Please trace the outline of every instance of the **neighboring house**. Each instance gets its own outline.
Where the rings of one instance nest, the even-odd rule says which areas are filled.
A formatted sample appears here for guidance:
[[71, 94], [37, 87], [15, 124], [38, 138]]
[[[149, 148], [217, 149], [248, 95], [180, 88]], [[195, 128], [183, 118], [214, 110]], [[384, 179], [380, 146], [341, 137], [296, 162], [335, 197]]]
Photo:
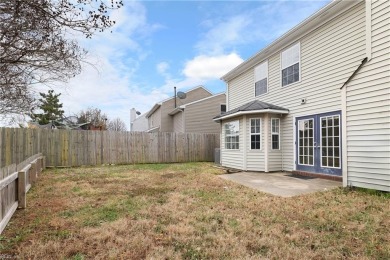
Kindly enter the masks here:
[[130, 131], [132, 131], [143, 132], [148, 130], [148, 120], [146, 117], [146, 115], [147, 113], [142, 114], [137, 117], [137, 112], [135, 108], [132, 108], [130, 111]]
[[[148, 132], [197, 132], [210, 133], [208, 131], [220, 133], [219, 126], [214, 123], [212, 119], [214, 116], [221, 113], [221, 104], [226, 104], [226, 97], [220, 94], [213, 96], [213, 94], [202, 86], [199, 86], [186, 92], [186, 96], [184, 99], [176, 98], [176, 107], [174, 97], [169, 98], [154, 105], [152, 109], [145, 115], [148, 120]], [[198, 112], [194, 114], [194, 109], [199, 108]], [[204, 117], [201, 120], [200, 117]]]
[[355, 186], [390, 191], [390, 10], [390, 1], [333, 1], [286, 33], [249, 59], [222, 77], [227, 84], [227, 111], [214, 119], [222, 125], [221, 146], [221, 163], [225, 166], [245, 170], [270, 172], [271, 171], [293, 171], [303, 174], [342, 180], [344, 186]]
[[217, 115], [221, 113], [221, 111], [226, 111], [226, 97], [225, 93], [222, 93], [211, 96], [179, 106], [177, 108], [172, 110], [169, 114], [172, 118], [173, 128], [173, 132], [201, 133], [220, 133], [220, 125], [213, 123], [213, 118]]

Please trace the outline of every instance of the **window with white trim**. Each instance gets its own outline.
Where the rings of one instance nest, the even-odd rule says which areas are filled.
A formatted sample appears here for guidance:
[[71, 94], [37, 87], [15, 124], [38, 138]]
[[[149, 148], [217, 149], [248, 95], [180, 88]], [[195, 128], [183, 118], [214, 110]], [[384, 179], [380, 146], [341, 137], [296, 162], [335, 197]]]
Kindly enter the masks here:
[[279, 150], [280, 148], [280, 119], [278, 118], [271, 118], [271, 146], [273, 150]]
[[235, 121], [229, 122], [224, 124], [225, 138], [225, 149], [239, 149], [239, 121], [237, 120]]
[[299, 42], [284, 51], [283, 51], [281, 55], [281, 60], [282, 80], [282, 86], [285, 86], [291, 84], [300, 80], [300, 44]]
[[221, 113], [226, 113], [226, 104], [221, 104]]
[[256, 150], [261, 149], [261, 119], [259, 118], [253, 118], [255, 119], [250, 119], [250, 144], [251, 150]]
[[260, 96], [258, 95], [264, 94], [268, 92], [268, 61], [266, 61], [255, 67], [254, 71], [255, 73], [255, 96]]

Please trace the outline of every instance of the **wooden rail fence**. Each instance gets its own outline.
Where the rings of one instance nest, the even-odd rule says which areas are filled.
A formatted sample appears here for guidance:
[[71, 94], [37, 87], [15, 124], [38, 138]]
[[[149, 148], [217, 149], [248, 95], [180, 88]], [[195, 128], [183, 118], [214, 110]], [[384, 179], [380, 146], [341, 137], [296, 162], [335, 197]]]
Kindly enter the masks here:
[[26, 208], [26, 194], [29, 190], [36, 180], [39, 174], [45, 167], [45, 160], [41, 153], [31, 156], [31, 157], [17, 165], [16, 164], [12, 164], [6, 167], [0, 168], [0, 235], [17, 209], [18, 208]]
[[59, 167], [64, 165], [68, 167], [86, 165], [119, 164], [148, 163], [191, 162], [200, 161], [213, 161], [215, 148], [219, 148], [220, 142], [220, 134], [170, 133], [119, 132], [111, 131], [87, 131], [34, 129], [0, 128], [0, 167], [14, 163], [18, 164], [22, 160], [37, 153], [42, 153], [46, 158], [46, 165]]

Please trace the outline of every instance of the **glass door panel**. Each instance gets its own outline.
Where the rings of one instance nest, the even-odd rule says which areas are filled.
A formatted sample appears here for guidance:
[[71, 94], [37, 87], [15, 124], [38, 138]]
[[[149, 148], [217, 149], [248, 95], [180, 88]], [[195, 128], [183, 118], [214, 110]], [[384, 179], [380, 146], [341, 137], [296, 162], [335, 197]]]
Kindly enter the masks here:
[[304, 171], [337, 175], [341, 175], [341, 170], [342, 166], [341, 161], [341, 112], [334, 112], [302, 117], [296, 119], [296, 169]]
[[340, 120], [340, 115], [332, 115], [330, 116], [320, 117], [321, 123], [321, 167], [327, 167], [340, 168], [340, 140], [339, 136], [340, 126], [339, 124]]
[[310, 119], [301, 120], [298, 122], [299, 126], [299, 154], [298, 156], [299, 160], [299, 164], [304, 165], [309, 165], [313, 166], [314, 164], [314, 145], [313, 147], [314, 141], [314, 118]]

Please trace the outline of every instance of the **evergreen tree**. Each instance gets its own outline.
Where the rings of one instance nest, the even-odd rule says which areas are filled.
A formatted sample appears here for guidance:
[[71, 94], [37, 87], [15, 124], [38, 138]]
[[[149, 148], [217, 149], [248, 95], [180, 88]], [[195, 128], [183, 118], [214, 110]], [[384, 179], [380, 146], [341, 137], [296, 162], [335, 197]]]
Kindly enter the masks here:
[[47, 94], [43, 93], [39, 93], [42, 98], [38, 99], [40, 103], [38, 107], [42, 110], [42, 114], [35, 114], [35, 116], [37, 120], [40, 125], [44, 125], [49, 123], [53, 120], [57, 120], [62, 118], [64, 113], [65, 112], [61, 109], [63, 105], [59, 100], [59, 96], [62, 94], [55, 94], [53, 90], [49, 90]]

